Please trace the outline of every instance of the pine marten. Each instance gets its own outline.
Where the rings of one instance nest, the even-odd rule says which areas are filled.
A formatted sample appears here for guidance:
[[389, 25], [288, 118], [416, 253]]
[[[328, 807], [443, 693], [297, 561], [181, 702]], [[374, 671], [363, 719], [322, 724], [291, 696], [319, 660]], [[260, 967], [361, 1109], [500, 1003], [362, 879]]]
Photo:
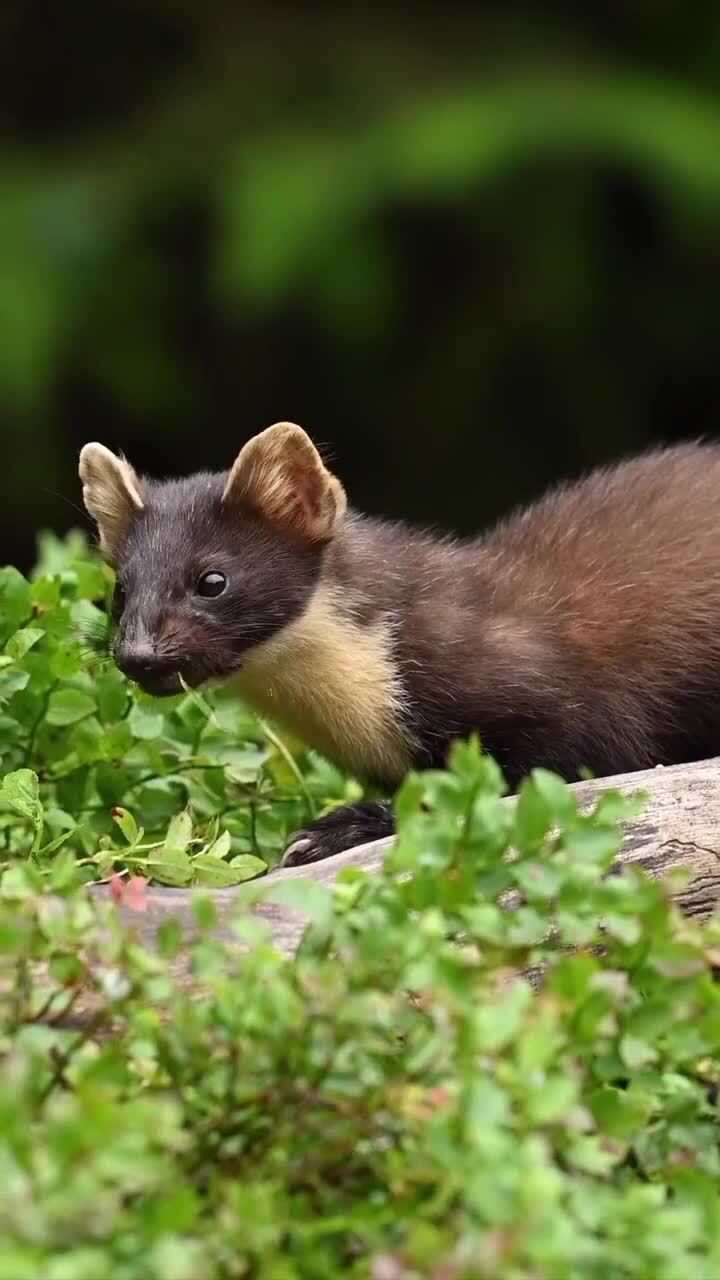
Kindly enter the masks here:
[[[477, 539], [455, 541], [349, 510], [341, 482], [327, 470], [309, 437], [296, 425], [280, 422], [245, 443], [229, 472], [158, 482], [138, 477], [127, 461], [95, 442], [82, 448], [79, 467], [86, 507], [98, 525], [100, 546], [117, 571], [117, 665], [154, 695], [214, 680], [231, 680], [245, 700], [351, 771], [391, 794], [409, 769], [442, 765], [452, 740], [476, 731], [514, 789], [532, 766], [545, 766], [571, 781], [586, 769], [598, 776], [707, 757], [720, 751], [720, 447], [699, 442], [649, 453], [558, 488]], [[311, 862], [392, 831], [391, 805], [366, 802], [337, 810], [292, 837], [284, 863]]]

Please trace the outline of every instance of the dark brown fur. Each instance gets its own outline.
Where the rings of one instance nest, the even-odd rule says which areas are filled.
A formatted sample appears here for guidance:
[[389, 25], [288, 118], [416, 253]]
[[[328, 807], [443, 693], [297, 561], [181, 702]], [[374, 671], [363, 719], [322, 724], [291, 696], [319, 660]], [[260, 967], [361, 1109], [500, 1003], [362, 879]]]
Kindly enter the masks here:
[[[552, 768], [571, 781], [585, 768], [599, 776], [705, 757], [720, 751], [720, 447], [688, 445], [634, 459], [557, 490], [481, 538], [466, 542], [447, 540], [348, 512], [328, 543], [310, 545], [265, 523], [255, 512], [223, 511], [220, 501], [225, 477], [200, 476], [163, 485], [145, 484], [146, 510], [132, 517], [116, 558], [127, 601], [121, 629], [119, 660], [140, 634], [168, 664], [140, 682], [173, 688], [178, 669], [192, 684], [232, 674], [252, 647], [302, 615], [319, 582], [332, 587], [340, 609], [362, 633], [376, 625], [386, 626], [401, 697], [399, 730], [407, 744], [408, 763], [419, 768], [442, 764], [453, 739], [477, 730], [514, 787], [533, 765]], [[387, 807], [357, 806], [309, 828], [293, 842], [289, 861], [308, 861], [391, 829]], [[222, 599], [200, 604], [189, 595], [198, 573], [222, 562], [239, 588]], [[399, 779], [367, 770], [373, 780], [392, 788]]]
[[530, 508], [507, 519], [486, 537], [469, 543], [444, 543], [389, 525], [354, 519], [329, 552], [330, 571], [347, 584], [361, 582], [365, 598], [398, 618], [396, 652], [408, 698], [408, 719], [419, 744], [414, 763], [438, 765], [445, 757], [449, 740], [476, 729], [514, 784], [535, 764], [553, 768], [572, 780], [583, 767], [599, 775], [701, 758], [720, 750], [720, 447], [690, 445], [641, 457], [558, 489]]

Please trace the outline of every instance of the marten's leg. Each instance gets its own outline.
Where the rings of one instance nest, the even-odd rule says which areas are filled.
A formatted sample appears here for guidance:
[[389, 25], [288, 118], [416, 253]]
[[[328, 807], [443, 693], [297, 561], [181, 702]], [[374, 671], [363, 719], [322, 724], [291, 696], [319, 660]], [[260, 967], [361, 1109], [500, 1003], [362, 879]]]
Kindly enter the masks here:
[[282, 866], [297, 866], [321, 860], [350, 848], [394, 834], [394, 823], [391, 804], [382, 802], [359, 802], [336, 810], [298, 831], [291, 837], [282, 860]]

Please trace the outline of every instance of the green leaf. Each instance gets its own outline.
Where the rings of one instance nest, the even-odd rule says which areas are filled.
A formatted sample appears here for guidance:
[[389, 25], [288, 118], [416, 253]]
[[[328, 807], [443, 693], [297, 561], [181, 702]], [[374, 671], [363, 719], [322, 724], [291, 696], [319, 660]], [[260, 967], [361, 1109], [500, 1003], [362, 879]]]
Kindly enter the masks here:
[[162, 735], [165, 725], [164, 714], [136, 704], [132, 708], [129, 717], [129, 725], [134, 737], [141, 740], [152, 740]]
[[186, 809], [171, 820], [164, 843], [164, 849], [185, 851], [192, 838], [192, 819]]
[[333, 891], [325, 885], [310, 879], [298, 879], [286, 881], [271, 885], [263, 895], [265, 899], [299, 911], [316, 923], [324, 923], [332, 913], [333, 903]]
[[617, 939], [625, 945], [633, 945], [642, 937], [642, 924], [636, 917], [617, 913], [606, 913], [604, 920], [604, 927], [608, 934]]
[[121, 806], [117, 806], [113, 808], [111, 816], [122, 832], [129, 845], [132, 845], [139, 840], [141, 833], [133, 815], [128, 810]]
[[557, 775], [545, 769], [537, 768], [532, 771], [532, 782], [537, 795], [541, 797], [553, 822], [571, 823], [577, 812], [576, 802], [574, 796], [567, 783]]
[[126, 721], [122, 720], [118, 723], [105, 726], [100, 744], [104, 760], [110, 760], [115, 761], [120, 760], [131, 750], [133, 743], [131, 731]]
[[43, 857], [52, 853], [59, 849], [70, 839], [76, 834], [79, 829], [77, 825], [71, 829], [64, 831], [50, 842], [38, 851], [38, 856]]
[[208, 848], [205, 852], [208, 856], [217, 859], [226, 859], [231, 849], [231, 838], [228, 832], [224, 831]]
[[71, 606], [71, 618], [75, 628], [81, 636], [101, 646], [107, 642], [109, 631], [109, 620], [106, 613], [86, 599], [78, 599]]
[[251, 854], [242, 853], [233, 857], [230, 861], [230, 865], [236, 872], [240, 873], [242, 880], [248, 880], [264, 873], [267, 869], [267, 865], [263, 859]]
[[10, 669], [0, 671], [0, 701], [6, 700], [27, 687], [30, 681], [30, 674], [27, 670]]
[[530, 1092], [527, 1099], [527, 1114], [531, 1124], [544, 1125], [558, 1122], [566, 1115], [576, 1101], [578, 1088], [576, 1081], [569, 1075], [559, 1074], [543, 1081], [542, 1087]]
[[31, 821], [36, 828], [41, 824], [43, 811], [39, 796], [39, 783], [37, 775], [30, 769], [24, 768], [6, 775], [3, 779], [0, 791], [0, 797], [16, 811]]
[[175, 957], [181, 949], [183, 944], [183, 937], [181, 925], [175, 917], [169, 917], [163, 920], [158, 930], [157, 939], [160, 954], [169, 959]]
[[83, 657], [79, 646], [74, 640], [69, 643], [61, 643], [56, 646], [50, 657], [49, 666], [50, 675], [59, 680], [65, 680], [79, 674], [83, 668]]
[[61, 595], [61, 585], [58, 577], [52, 576], [46, 576], [36, 579], [32, 584], [30, 592], [31, 603], [41, 610], [52, 610], [60, 603]]
[[563, 846], [569, 856], [596, 866], [600, 869], [607, 867], [618, 852], [621, 842], [621, 834], [616, 826], [599, 826], [586, 825], [570, 831], [563, 840]]
[[510, 1117], [510, 1101], [505, 1091], [490, 1079], [479, 1079], [470, 1083], [467, 1089], [464, 1108], [464, 1138], [471, 1145], [481, 1147], [488, 1133], [493, 1127], [507, 1123]]
[[101, 720], [105, 723], [117, 721], [124, 715], [128, 704], [128, 691], [123, 677], [118, 673], [111, 673], [98, 677], [96, 684], [98, 711]]
[[629, 1069], [634, 1070], [645, 1066], [657, 1060], [658, 1056], [657, 1050], [645, 1040], [628, 1033], [621, 1038], [619, 1047], [622, 1060]]
[[[51, 884], [54, 890], [63, 891], [69, 886], [77, 883], [79, 876], [76, 857], [70, 849], [63, 848], [52, 861], [51, 870]], [[41, 851], [42, 856], [59, 847], [59, 842], [54, 842]], [[59, 841], [69, 838], [75, 833], [71, 831], [63, 834]]]
[[72, 688], [65, 688], [54, 691], [50, 698], [46, 720], [52, 725], [61, 727], [75, 724], [94, 713], [96, 709], [95, 699], [89, 694], [81, 690]]
[[14, 865], [3, 871], [0, 877], [0, 897], [10, 900], [19, 900], [32, 898], [42, 890], [42, 879], [36, 868], [31, 863], [27, 863]]
[[196, 893], [192, 897], [192, 905], [194, 920], [199, 930], [207, 932], [213, 929], [217, 921], [217, 913], [215, 905], [211, 897]]
[[30, 585], [20, 572], [11, 565], [0, 569], [0, 624], [3, 629], [11, 632], [27, 618], [31, 608]]
[[104, 803], [112, 807], [121, 807], [120, 802], [123, 798], [130, 782], [130, 775], [127, 769], [119, 765], [103, 761], [96, 766], [95, 773], [95, 782], [99, 796]]
[[147, 857], [146, 863], [148, 871], [159, 882], [171, 885], [180, 885], [189, 884], [193, 875], [193, 864], [188, 854], [177, 848], [160, 848]]
[[201, 853], [192, 859], [193, 876], [196, 883], [202, 885], [210, 885], [218, 887], [235, 885], [261, 874], [267, 870], [266, 864], [260, 859], [247, 855], [240, 855], [230, 863], [209, 853]]
[[77, 577], [77, 593], [79, 597], [91, 600], [102, 600], [106, 594], [112, 575], [108, 567], [94, 560], [74, 560], [73, 569]]
[[479, 1050], [496, 1052], [512, 1041], [520, 1029], [532, 999], [532, 991], [528, 983], [518, 980], [509, 987], [502, 1002], [496, 1008], [484, 1007], [476, 1010], [471, 1022], [473, 1040]]
[[37, 628], [27, 627], [16, 632], [8, 641], [5, 647], [6, 654], [15, 661], [21, 660], [30, 649], [42, 638], [45, 632]]
[[605, 1132], [622, 1139], [629, 1139], [646, 1123], [653, 1111], [653, 1101], [652, 1094], [633, 1088], [629, 1090], [621, 1090], [606, 1085], [594, 1092], [588, 1100], [594, 1116]]
[[538, 787], [534, 778], [528, 778], [522, 784], [515, 809], [513, 842], [519, 850], [533, 852], [541, 845], [552, 825], [552, 814], [545, 798]]

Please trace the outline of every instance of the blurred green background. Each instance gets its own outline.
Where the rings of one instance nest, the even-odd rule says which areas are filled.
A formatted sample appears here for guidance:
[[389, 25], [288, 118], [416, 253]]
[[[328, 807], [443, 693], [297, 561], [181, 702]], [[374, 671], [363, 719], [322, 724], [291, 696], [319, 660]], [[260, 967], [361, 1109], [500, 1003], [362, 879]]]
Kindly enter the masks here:
[[76, 451], [91, 437], [124, 451], [138, 468], [161, 474], [227, 466], [246, 437], [281, 417], [299, 421], [324, 445], [360, 507], [464, 530], [477, 529], [558, 477], [655, 441], [715, 432], [720, 388], [720, 11], [716, 4], [634, 0], [600, 6], [440, 5], [375, 10], [163, 0], [41, 3], [4, 0], [0, 10], [2, 163], [0, 169], [0, 559], [30, 564], [39, 525], [62, 530], [77, 521]]

